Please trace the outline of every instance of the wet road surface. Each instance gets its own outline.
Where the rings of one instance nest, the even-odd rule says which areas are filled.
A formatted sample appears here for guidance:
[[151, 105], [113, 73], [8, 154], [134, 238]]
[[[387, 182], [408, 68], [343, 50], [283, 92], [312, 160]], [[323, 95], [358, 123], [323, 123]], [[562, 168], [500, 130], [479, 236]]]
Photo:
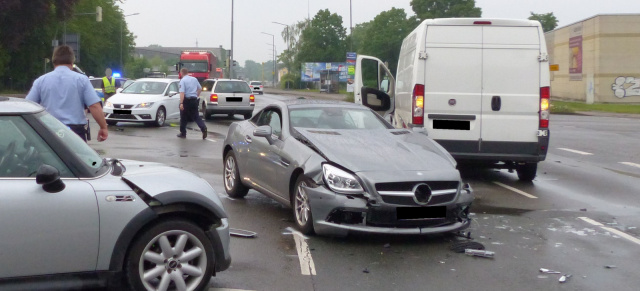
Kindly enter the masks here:
[[[476, 198], [472, 209], [474, 221], [470, 229], [472, 238], [496, 254], [493, 259], [472, 257], [452, 252], [449, 248], [453, 243], [465, 239], [452, 235], [420, 236], [353, 235], [346, 238], [304, 237], [292, 230], [291, 210], [252, 190], [245, 199], [230, 199], [225, 194], [222, 179], [222, 143], [231, 122], [242, 120], [241, 114], [229, 119], [225, 114], [206, 121], [209, 132], [208, 140], [202, 140], [199, 131], [189, 130], [186, 140], [176, 138], [178, 123], [160, 128], [121, 123], [110, 127], [109, 139], [105, 143], [89, 142], [102, 156], [166, 163], [198, 174], [207, 180], [223, 199], [232, 227], [258, 232], [258, 237], [252, 239], [232, 238], [232, 267], [210, 281], [211, 290], [506, 290], [639, 290], [640, 279], [637, 275], [640, 255], [640, 162], [638, 119], [580, 116], [552, 116], [550, 150], [546, 161], [539, 165], [537, 178], [531, 183], [518, 182], [516, 174], [505, 170], [467, 169], [462, 171], [464, 179], [472, 185]], [[267, 94], [256, 96], [256, 112], [271, 101], [292, 98]], [[554, 269], [562, 274], [539, 273], [540, 268]], [[557, 281], [563, 274], [572, 274], [565, 284]]]

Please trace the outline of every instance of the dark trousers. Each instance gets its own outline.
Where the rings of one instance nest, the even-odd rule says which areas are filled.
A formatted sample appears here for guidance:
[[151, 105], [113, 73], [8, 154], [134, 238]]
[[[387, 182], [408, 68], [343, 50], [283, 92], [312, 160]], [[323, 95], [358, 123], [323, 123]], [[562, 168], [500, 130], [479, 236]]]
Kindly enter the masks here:
[[200, 118], [198, 110], [198, 98], [185, 98], [183, 102], [183, 106], [184, 110], [181, 112], [180, 125], [180, 132], [182, 135], [186, 135], [186, 127], [187, 123], [191, 121], [196, 122], [202, 132], [206, 130], [206, 126], [202, 119]]
[[79, 136], [86, 142], [87, 140], [87, 129], [85, 126], [87, 125], [76, 124], [78, 125], [67, 125], [71, 130]]

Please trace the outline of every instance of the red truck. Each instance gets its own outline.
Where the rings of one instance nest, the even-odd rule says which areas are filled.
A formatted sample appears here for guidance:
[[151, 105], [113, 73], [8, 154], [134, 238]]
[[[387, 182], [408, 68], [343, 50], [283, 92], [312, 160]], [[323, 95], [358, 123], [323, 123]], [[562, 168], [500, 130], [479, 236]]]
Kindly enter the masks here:
[[205, 50], [186, 50], [181, 52], [180, 61], [177, 65], [178, 72], [182, 68], [186, 68], [189, 70], [189, 74], [196, 78], [201, 82], [206, 79], [215, 78], [222, 78], [221, 73], [217, 71], [217, 59], [213, 52]]

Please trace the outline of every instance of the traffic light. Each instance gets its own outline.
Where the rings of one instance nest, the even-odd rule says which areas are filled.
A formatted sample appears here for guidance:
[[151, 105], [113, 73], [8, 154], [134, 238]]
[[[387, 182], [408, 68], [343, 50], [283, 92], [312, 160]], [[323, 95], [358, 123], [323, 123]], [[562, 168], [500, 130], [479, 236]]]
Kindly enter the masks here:
[[96, 9], [96, 21], [98, 22], [102, 22], [102, 8], [101, 6], [97, 6]]
[[238, 65], [236, 60], [233, 60], [233, 65], [234, 67]]

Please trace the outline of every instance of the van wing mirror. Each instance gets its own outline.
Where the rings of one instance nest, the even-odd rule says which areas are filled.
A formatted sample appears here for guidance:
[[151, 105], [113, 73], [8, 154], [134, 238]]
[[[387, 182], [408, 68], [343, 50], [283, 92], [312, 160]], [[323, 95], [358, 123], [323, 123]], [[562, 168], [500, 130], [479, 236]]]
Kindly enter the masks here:
[[[355, 90], [354, 95], [354, 103], [361, 104], [371, 108], [375, 111], [378, 111], [383, 116], [392, 112], [395, 108], [394, 99], [395, 80], [386, 66], [380, 59], [374, 57], [362, 55], [358, 55], [356, 59], [356, 65], [354, 81]], [[388, 94], [384, 92], [385, 90]], [[372, 94], [372, 96], [367, 95]]]
[[381, 115], [384, 116], [391, 107], [391, 99], [389, 95], [379, 90], [365, 87], [361, 89], [361, 94], [362, 98], [361, 100], [363, 105], [377, 112]]

